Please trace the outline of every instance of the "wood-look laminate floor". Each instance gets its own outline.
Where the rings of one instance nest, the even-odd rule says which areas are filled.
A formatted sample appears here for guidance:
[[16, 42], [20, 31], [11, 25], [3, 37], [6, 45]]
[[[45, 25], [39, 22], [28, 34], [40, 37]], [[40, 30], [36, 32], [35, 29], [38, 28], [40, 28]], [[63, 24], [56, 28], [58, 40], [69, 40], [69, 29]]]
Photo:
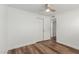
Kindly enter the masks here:
[[29, 45], [22, 47], [14, 49], [8, 51], [9, 54], [79, 54], [79, 50], [77, 50], [75, 49], [64, 45], [56, 42], [56, 43], [50, 40], [45, 40], [47, 41], [41, 41], [34, 44]]

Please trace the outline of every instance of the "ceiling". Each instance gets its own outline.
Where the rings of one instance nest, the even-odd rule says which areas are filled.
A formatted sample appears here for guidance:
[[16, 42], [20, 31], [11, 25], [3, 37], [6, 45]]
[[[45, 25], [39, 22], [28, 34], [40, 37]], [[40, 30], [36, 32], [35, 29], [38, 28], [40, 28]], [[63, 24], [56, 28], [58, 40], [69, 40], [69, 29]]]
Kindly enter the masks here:
[[[44, 7], [46, 6], [43, 4], [9, 4], [8, 6], [20, 9], [31, 12], [38, 13], [42, 12], [46, 9]], [[79, 8], [79, 4], [52, 4], [52, 8], [55, 8], [57, 13], [63, 12], [74, 9]]]

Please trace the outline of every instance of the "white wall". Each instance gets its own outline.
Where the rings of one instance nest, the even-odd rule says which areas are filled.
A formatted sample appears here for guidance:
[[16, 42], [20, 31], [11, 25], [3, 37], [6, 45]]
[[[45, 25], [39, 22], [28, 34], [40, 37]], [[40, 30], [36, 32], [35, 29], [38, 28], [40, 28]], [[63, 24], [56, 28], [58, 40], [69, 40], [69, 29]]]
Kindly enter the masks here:
[[[8, 50], [11, 49], [19, 47], [26, 45], [35, 43], [35, 42], [43, 40], [43, 17], [44, 16], [36, 14], [29, 12], [25, 11], [10, 7], [9, 7], [6, 5], [0, 5], [0, 53], [7, 53]], [[44, 33], [44, 40], [46, 40], [50, 38], [50, 18], [49, 17], [45, 17], [44, 20], [45, 18], [44, 23], [44, 30], [45, 28]]]
[[[26, 45], [35, 43], [35, 42], [43, 40], [43, 36], [42, 38], [43, 34], [42, 32], [43, 30], [43, 25], [42, 18], [43, 16], [29, 12], [25, 11], [10, 7], [8, 7], [8, 40], [7, 45], [8, 43], [7, 50], [10, 49], [15, 48]], [[50, 27], [49, 29], [50, 26], [49, 21], [50, 23], [49, 18], [45, 18], [45, 39], [49, 39], [50, 35]]]
[[4, 5], [0, 5], [0, 53], [5, 53], [6, 51], [7, 45], [6, 47], [7, 41], [6, 43], [7, 39], [7, 27], [8, 29], [7, 24], [7, 20], [8, 22], [7, 18], [7, 14], [6, 10], [7, 12], [7, 7]]
[[57, 41], [67, 45], [73, 47], [77, 49], [79, 49], [79, 9], [76, 9], [72, 10], [65, 12], [57, 14]]

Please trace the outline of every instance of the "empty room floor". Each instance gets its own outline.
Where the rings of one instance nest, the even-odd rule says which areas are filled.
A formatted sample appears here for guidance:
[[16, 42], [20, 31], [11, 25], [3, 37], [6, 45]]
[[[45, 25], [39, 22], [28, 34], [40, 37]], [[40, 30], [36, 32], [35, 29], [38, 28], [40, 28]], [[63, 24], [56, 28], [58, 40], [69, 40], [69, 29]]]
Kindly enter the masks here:
[[79, 52], [79, 50], [77, 50], [68, 46], [61, 44], [56, 42], [56, 43], [50, 40], [46, 40], [44, 41], [37, 42], [34, 44], [29, 45], [22, 47], [13, 49], [8, 51], [9, 54], [78, 54]]

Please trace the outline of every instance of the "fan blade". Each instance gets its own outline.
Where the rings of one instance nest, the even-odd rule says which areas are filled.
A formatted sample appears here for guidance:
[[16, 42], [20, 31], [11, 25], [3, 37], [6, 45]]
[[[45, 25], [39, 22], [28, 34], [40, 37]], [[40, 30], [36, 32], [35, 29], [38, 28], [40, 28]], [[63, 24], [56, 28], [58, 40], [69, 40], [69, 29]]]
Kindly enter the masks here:
[[46, 6], [53, 12], [55, 12], [56, 11], [53, 5], [49, 4]]

